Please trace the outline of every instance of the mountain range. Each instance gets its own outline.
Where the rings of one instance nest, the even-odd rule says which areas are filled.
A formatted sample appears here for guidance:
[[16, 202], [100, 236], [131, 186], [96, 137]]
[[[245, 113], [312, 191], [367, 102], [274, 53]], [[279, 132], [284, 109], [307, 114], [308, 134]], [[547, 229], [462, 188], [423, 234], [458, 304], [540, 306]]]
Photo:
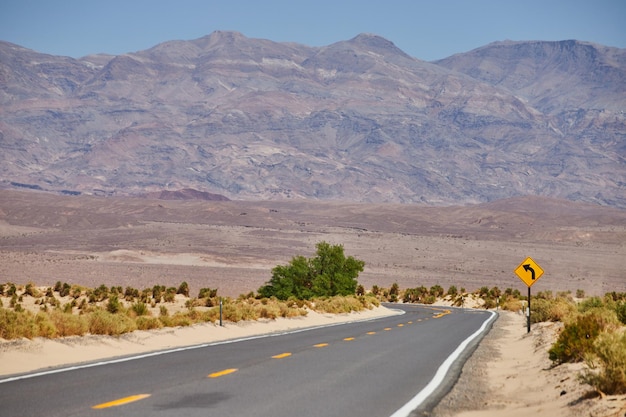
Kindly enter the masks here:
[[308, 199], [365, 202], [423, 203], [435, 205], [476, 203], [523, 195], [546, 196], [626, 208], [626, 50], [580, 41], [503, 41], [429, 63], [408, 55], [384, 37], [363, 33], [352, 39], [321, 47], [248, 38], [239, 33], [218, 31], [196, 40], [165, 42], [147, 50], [120, 55], [92, 55], [77, 59], [39, 53], [4, 41], [0, 45], [0, 187], [37, 189], [73, 194], [120, 195], [150, 195], [187, 190], [173, 199], [196, 195], [245, 200], [278, 199]]

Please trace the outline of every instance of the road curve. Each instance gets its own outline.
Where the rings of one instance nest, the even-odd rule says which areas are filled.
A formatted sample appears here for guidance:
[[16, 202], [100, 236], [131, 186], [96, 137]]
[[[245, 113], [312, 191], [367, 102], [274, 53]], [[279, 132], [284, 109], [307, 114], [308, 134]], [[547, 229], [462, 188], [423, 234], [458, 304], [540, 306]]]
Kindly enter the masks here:
[[408, 416], [415, 410], [430, 410], [451, 387], [468, 355], [490, 328], [495, 316], [494, 312], [417, 305], [391, 304], [387, 307], [404, 310], [404, 314], [370, 320], [216, 343], [71, 368], [65, 368], [35, 375], [20, 375], [0, 380], [0, 414], [8, 416], [155, 416], [343, 416]]

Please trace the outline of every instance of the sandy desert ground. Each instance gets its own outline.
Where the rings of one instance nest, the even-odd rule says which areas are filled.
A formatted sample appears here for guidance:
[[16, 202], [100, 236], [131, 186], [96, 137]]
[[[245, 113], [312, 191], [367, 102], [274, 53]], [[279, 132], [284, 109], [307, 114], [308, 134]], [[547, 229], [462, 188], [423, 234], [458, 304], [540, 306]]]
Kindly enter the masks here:
[[512, 271], [528, 256], [532, 257], [546, 272], [533, 287], [533, 291], [575, 291], [581, 288], [588, 295], [601, 295], [611, 291], [626, 292], [626, 211], [539, 197], [524, 197], [465, 207], [426, 207], [411, 205], [370, 205], [300, 201], [272, 202], [246, 202], [170, 201], [145, 199], [59, 196], [45, 193], [0, 190], [0, 281], [21, 284], [53, 285], [57, 281], [96, 287], [100, 284], [130, 286], [141, 289], [158, 284], [171, 286], [187, 281], [193, 293], [204, 287], [218, 288], [220, 296], [234, 296], [256, 290], [271, 278], [271, 269], [297, 255], [312, 256], [319, 241], [343, 245], [347, 256], [355, 256], [367, 264], [358, 281], [368, 289], [373, 285], [389, 287], [396, 281], [402, 289], [439, 284], [447, 289], [451, 285], [473, 291], [483, 286], [518, 289], [524, 294], [527, 287]]

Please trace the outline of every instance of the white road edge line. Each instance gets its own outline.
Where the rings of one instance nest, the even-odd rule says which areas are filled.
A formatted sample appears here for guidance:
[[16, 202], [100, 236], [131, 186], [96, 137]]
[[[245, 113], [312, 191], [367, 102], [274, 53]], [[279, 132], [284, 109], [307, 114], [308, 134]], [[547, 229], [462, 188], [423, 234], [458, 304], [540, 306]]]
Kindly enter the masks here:
[[[114, 359], [76, 365], [31, 373], [0, 379], [0, 384], [5, 383], [59, 373], [88, 368], [124, 362], [162, 355], [171, 353], [208, 347], [270, 337], [282, 336], [283, 335], [303, 332], [328, 327], [338, 326], [352, 323], [377, 320], [386, 316], [379, 317], [360, 319], [339, 323], [335, 323], [309, 327], [272, 333], [263, 334], [240, 338], [188, 346], [165, 350], [151, 352], [143, 354]], [[405, 314], [403, 310], [391, 309], [401, 314]]]
[[490, 310], [491, 316], [482, 325], [479, 329], [462, 342], [457, 348], [442, 364], [438, 369], [434, 377], [419, 393], [403, 406], [391, 415], [390, 417], [408, 417], [412, 411], [419, 407], [438, 387], [443, 381], [450, 368], [454, 362], [463, 352], [469, 344], [472, 341], [482, 333], [490, 322], [496, 317], [496, 313]]

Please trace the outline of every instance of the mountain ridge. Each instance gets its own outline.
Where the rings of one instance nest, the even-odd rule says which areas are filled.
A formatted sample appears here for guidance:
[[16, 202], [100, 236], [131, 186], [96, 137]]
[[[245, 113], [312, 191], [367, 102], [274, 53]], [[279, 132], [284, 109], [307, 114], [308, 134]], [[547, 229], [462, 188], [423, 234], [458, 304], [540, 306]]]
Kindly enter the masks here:
[[[196, 189], [234, 199], [304, 199], [441, 204], [475, 203], [522, 195], [541, 195], [626, 208], [625, 184], [626, 120], [621, 109], [626, 50], [592, 45], [577, 41], [549, 42], [499, 42], [431, 63], [410, 57], [387, 39], [369, 33], [321, 47], [248, 38], [237, 32], [219, 31], [193, 41], [167, 41], [146, 50], [111, 57], [100, 55], [75, 59], [42, 54], [0, 41], [1, 154], [0, 186], [11, 187], [11, 183], [28, 184], [47, 189], [111, 195], [133, 195], [166, 190]], [[536, 69], [553, 59], [556, 70], [548, 75]], [[595, 78], [583, 76], [594, 68]]]

